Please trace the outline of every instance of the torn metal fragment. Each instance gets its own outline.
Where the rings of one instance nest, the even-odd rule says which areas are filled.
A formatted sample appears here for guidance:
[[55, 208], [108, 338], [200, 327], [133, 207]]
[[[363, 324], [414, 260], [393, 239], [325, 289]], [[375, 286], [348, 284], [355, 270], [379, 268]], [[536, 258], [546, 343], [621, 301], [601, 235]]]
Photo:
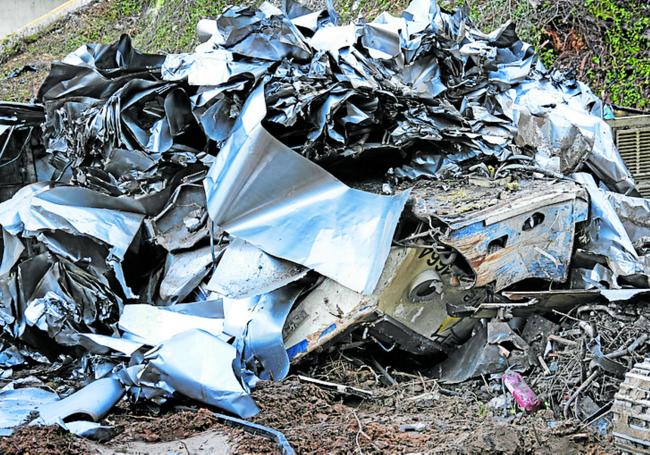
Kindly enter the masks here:
[[216, 318], [199, 316], [173, 311], [174, 306], [170, 307], [158, 307], [150, 305], [131, 304], [125, 307], [120, 317], [118, 325], [120, 329], [126, 332], [130, 341], [151, 346], [155, 346], [185, 331], [199, 329], [216, 336], [222, 333], [223, 325], [223, 318]]
[[249, 432], [267, 437], [275, 441], [280, 451], [284, 455], [294, 455], [295, 452], [287, 440], [283, 433], [271, 428], [248, 421], [246, 421], [222, 414], [218, 413], [213, 413], [214, 416], [222, 423], [237, 427], [243, 428]]
[[46, 425], [56, 424], [62, 422], [74, 416], [78, 417], [81, 416], [88, 417], [93, 421], [98, 421], [107, 414], [122, 397], [125, 392], [124, 386], [119, 380], [112, 378], [102, 378], [91, 383], [69, 396], [61, 400], [43, 405], [39, 407], [39, 417], [34, 423]]
[[221, 339], [202, 330], [193, 329], [174, 336], [147, 354], [146, 358], [155, 369], [159, 377], [157, 381], [165, 384], [175, 391], [209, 405], [213, 405], [245, 418], [253, 416], [259, 411], [253, 400], [243, 388], [233, 371], [233, 363], [237, 356], [236, 348]]
[[56, 402], [59, 398], [56, 393], [50, 392], [37, 388], [19, 388], [19, 389], [0, 390], [0, 436], [9, 436], [13, 433], [13, 429], [18, 426], [29, 422], [30, 418], [34, 414], [42, 407], [50, 403]]
[[252, 96], [240, 119], [240, 125], [220, 152], [205, 181], [209, 213], [215, 224], [234, 236], [241, 238], [275, 256], [286, 259], [316, 270], [359, 292], [370, 294], [376, 285], [389, 250], [394, 231], [409, 192], [394, 196], [378, 196], [349, 188], [322, 169], [294, 152], [268, 133], [259, 123], [264, 112], [263, 87], [259, 87]]
[[294, 303], [304, 288], [301, 284], [294, 283], [269, 293], [245, 299], [224, 299], [224, 311], [225, 315], [224, 332], [236, 337], [235, 345], [241, 353], [242, 367], [261, 379], [282, 380], [289, 372], [289, 357], [283, 343], [282, 331], [289, 313]]
[[600, 368], [607, 372], [615, 375], [618, 377], [623, 378], [628, 370], [626, 366], [616, 361], [609, 358], [602, 352], [600, 340], [600, 334], [591, 340], [587, 347], [591, 353], [593, 357], [592, 361]]
[[227, 247], [207, 285], [207, 289], [229, 298], [236, 299], [247, 298], [271, 292], [303, 277], [308, 272], [306, 268], [294, 263], [273, 257], [256, 247], [240, 239], [234, 239]]
[[486, 374], [500, 373], [507, 369], [524, 370], [528, 367], [528, 344], [512, 330], [508, 323], [494, 320], [484, 325], [479, 324], [471, 338], [458, 349], [450, 354], [449, 358], [436, 366], [433, 370], [443, 383], [459, 383], [471, 378]]

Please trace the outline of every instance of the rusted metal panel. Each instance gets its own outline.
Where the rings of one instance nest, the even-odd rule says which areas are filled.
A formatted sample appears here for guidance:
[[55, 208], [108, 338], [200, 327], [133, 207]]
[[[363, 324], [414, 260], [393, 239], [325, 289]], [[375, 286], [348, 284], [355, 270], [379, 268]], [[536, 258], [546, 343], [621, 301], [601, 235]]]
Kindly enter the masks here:
[[483, 207], [463, 213], [469, 203], [459, 203], [456, 207], [456, 213], [449, 211], [439, 216], [439, 201], [428, 199], [426, 208], [420, 205], [419, 217], [437, 218], [449, 226], [440, 238], [441, 242], [452, 247], [464, 256], [476, 275], [475, 286], [480, 287], [494, 282], [497, 291], [519, 281], [529, 278], [537, 278], [560, 282], [567, 281], [576, 223], [587, 220], [588, 206], [586, 192], [572, 182], [546, 182], [545, 186], [538, 183], [525, 186], [522, 190], [508, 194], [494, 194], [499, 197], [490, 207]]

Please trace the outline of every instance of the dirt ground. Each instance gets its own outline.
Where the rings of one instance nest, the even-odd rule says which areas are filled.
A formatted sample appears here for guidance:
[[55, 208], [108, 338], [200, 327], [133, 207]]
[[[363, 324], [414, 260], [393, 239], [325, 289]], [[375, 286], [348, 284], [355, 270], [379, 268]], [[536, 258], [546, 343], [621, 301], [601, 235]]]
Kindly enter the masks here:
[[[252, 421], [282, 431], [297, 453], [332, 454], [354, 453], [447, 454], [605, 454], [615, 452], [610, 440], [598, 436], [593, 429], [570, 420], [558, 422], [549, 409], [543, 409], [532, 415], [525, 415], [511, 405], [506, 408], [495, 408], [487, 403], [502, 393], [486, 381], [480, 380], [449, 388], [441, 387], [435, 380], [393, 370], [390, 374], [398, 384], [385, 386], [370, 368], [358, 367], [342, 358], [322, 363], [318, 368], [300, 372], [373, 392], [372, 400], [344, 394], [302, 380], [295, 374], [278, 383], [262, 383], [253, 394], [262, 411]], [[56, 428], [29, 427], [18, 430], [12, 437], [0, 439], [0, 454], [82, 454], [226, 453], [249, 454], [279, 453], [273, 442], [245, 431], [220, 424], [207, 409], [179, 410], [178, 403], [170, 403], [161, 409], [149, 406], [133, 406], [124, 402], [103, 422], [123, 432], [106, 444], [91, 443], [74, 437]]]

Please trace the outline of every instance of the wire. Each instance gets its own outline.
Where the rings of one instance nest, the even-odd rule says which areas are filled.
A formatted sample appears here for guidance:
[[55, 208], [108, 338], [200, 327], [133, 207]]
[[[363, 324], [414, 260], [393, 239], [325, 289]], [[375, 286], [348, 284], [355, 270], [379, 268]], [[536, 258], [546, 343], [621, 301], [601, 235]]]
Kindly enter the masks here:
[[12, 125], [10, 129], [4, 144], [2, 150], [0, 150], [0, 160], [1, 160], [8, 145], [10, 139], [11, 139], [13, 132], [15, 128], [15, 125]]

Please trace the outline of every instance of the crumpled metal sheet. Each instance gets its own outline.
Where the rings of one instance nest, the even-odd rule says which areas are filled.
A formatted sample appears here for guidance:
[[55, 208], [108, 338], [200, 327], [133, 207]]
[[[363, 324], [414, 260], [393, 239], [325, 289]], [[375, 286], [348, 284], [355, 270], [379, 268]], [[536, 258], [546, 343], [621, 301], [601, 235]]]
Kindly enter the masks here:
[[137, 205], [131, 201], [108, 196], [87, 189], [70, 186], [53, 186], [43, 183], [36, 183], [23, 188], [11, 199], [0, 204], [0, 225], [13, 248], [5, 251], [0, 268], [5, 274], [14, 267], [21, 251], [20, 239], [35, 238], [53, 253], [58, 254], [72, 261], [88, 264], [100, 278], [110, 270], [122, 287], [122, 291], [127, 298], [134, 298], [133, 293], [124, 278], [121, 262], [130, 248], [138, 246], [133, 244], [140, 230], [144, 216]]
[[243, 299], [271, 292], [305, 276], [308, 270], [300, 265], [276, 258], [240, 239], [233, 239], [224, 252], [210, 280], [207, 285], [207, 289], [232, 299]]
[[290, 310], [303, 289], [300, 284], [294, 283], [269, 293], [245, 299], [224, 299], [224, 332], [236, 338], [235, 345], [241, 354], [241, 367], [247, 374], [262, 379], [282, 380], [289, 372], [289, 357], [283, 343], [283, 328]]
[[134, 304], [125, 306], [118, 324], [119, 328], [127, 333], [129, 340], [155, 346], [176, 335], [189, 330], [199, 329], [218, 337], [223, 331], [223, 314], [219, 317], [207, 317], [173, 311], [174, 307], [158, 307], [150, 305], [139, 305]]
[[635, 250], [631, 240], [621, 220], [607, 197], [607, 193], [598, 187], [591, 175], [584, 173], [576, 173], [575, 177], [576, 181], [583, 183], [589, 193], [591, 210], [588, 231], [589, 243], [584, 247], [590, 252], [604, 257], [607, 261], [609, 268], [618, 275], [626, 276], [643, 273], [644, 269]]
[[394, 231], [407, 198], [408, 191], [396, 196], [378, 196], [349, 188], [322, 169], [294, 152], [268, 133], [259, 123], [265, 111], [262, 85], [249, 100], [240, 117], [240, 125], [219, 153], [205, 180], [208, 211], [214, 223], [232, 235], [245, 240], [272, 255], [289, 260], [313, 269], [359, 292], [371, 293], [376, 284], [388, 254]]
[[583, 163], [592, 150], [593, 135], [585, 136], [581, 128], [580, 120], [591, 120], [591, 116], [585, 113], [578, 112], [566, 105], [549, 105], [548, 94], [546, 90], [530, 90], [525, 96], [516, 107], [518, 116], [518, 127], [515, 139], [521, 145], [535, 146], [538, 163], [558, 172], [567, 173], [572, 172]]
[[104, 417], [122, 397], [126, 391], [119, 380], [112, 378], [102, 378], [91, 383], [67, 397], [61, 400], [45, 404], [39, 407], [39, 418], [33, 423], [37, 424], [48, 425], [62, 423], [69, 417], [82, 415], [90, 417], [93, 421], [97, 421]]
[[[528, 344], [518, 335], [512, 329], [506, 322], [493, 320], [484, 325], [478, 325], [472, 338], [457, 350], [450, 354], [449, 358], [436, 366], [433, 370], [443, 383], [458, 383], [477, 376], [502, 372], [509, 368], [522, 371], [528, 367]], [[507, 350], [505, 346], [513, 347]], [[504, 343], [503, 347], [499, 344]]]
[[79, 340], [79, 332], [93, 332], [103, 325], [105, 327], [117, 321], [122, 305], [122, 299], [112, 291], [105, 280], [86, 271], [63, 258], [58, 258], [44, 253], [21, 262], [12, 276], [16, 281], [15, 290], [4, 295], [0, 307], [0, 315], [13, 325], [11, 332], [14, 336], [29, 340], [31, 336], [27, 328], [31, 327], [38, 328], [63, 345], [77, 345]]
[[[8, 369], [17, 366], [25, 364], [26, 360], [24, 355], [20, 351], [17, 347], [13, 346], [5, 346], [4, 343], [0, 342], [0, 369]], [[0, 375], [2, 375], [1, 371]]]
[[13, 429], [20, 425], [28, 423], [31, 415], [47, 404], [58, 401], [59, 397], [56, 393], [50, 392], [37, 388], [22, 388], [18, 389], [10, 389], [0, 391], [0, 436], [9, 436], [13, 433]]
[[146, 358], [159, 373], [159, 381], [165, 383], [174, 390], [198, 401], [221, 408], [244, 418], [251, 417], [259, 411], [253, 400], [243, 388], [233, 371], [233, 364], [237, 356], [236, 348], [221, 339], [202, 330], [194, 329], [176, 335], [148, 354]]
[[166, 305], [183, 301], [200, 283], [209, 272], [214, 259], [213, 250], [209, 245], [197, 249], [171, 253], [167, 257], [164, 273], [159, 289], [160, 304]]
[[589, 103], [593, 104], [592, 93], [585, 88], [580, 89], [588, 95], [586, 104], [569, 91], [558, 89], [557, 84], [528, 82], [516, 88], [512, 115], [518, 126], [515, 142], [519, 145], [535, 148], [537, 161], [542, 167], [568, 175], [575, 171], [584, 163], [599, 178], [606, 182], [611, 189], [625, 193], [635, 191], [635, 184], [632, 176], [623, 161], [615, 145], [610, 127], [601, 117], [592, 113], [589, 108]]
[[23, 188], [10, 200], [0, 204], [0, 224], [7, 233], [14, 235], [34, 236], [41, 231], [62, 231], [79, 236], [86, 236], [111, 247], [111, 252], [117, 259], [122, 259], [139, 230], [144, 217], [137, 208], [123, 200], [106, 196], [83, 188], [63, 186], [51, 188], [46, 184], [38, 183]]
[[202, 241], [208, 238], [209, 234], [207, 224], [207, 213], [205, 205], [205, 193], [201, 183], [205, 175], [201, 173], [194, 176], [188, 176], [174, 191], [165, 207], [154, 217], [145, 220], [145, 224], [155, 242], [170, 252], [192, 248]]
[[[560, 179], [578, 169], [587, 170], [612, 192], [635, 194], [634, 182], [615, 148], [609, 127], [601, 120], [602, 102], [584, 85], [543, 67], [531, 46], [519, 40], [511, 22], [487, 35], [475, 29], [462, 8], [448, 13], [431, 0], [414, 0], [399, 18], [383, 12], [374, 20], [342, 24], [331, 2], [321, 12], [288, 0], [281, 10], [272, 5], [228, 7], [218, 18], [199, 23], [201, 43], [193, 53], [163, 56], [137, 53], [126, 35], [113, 45], [84, 45], [55, 65], [38, 93], [43, 106], [0, 103], [0, 147], [22, 154], [25, 147], [45, 147], [54, 177], [67, 185], [43, 183], [25, 188], [14, 200], [1, 204], [0, 325], [4, 333], [38, 347], [44, 331], [61, 345], [80, 346], [103, 357], [84, 357], [82, 370], [99, 378], [130, 355], [130, 364], [115, 373], [133, 397], [161, 402], [176, 392], [247, 417], [258, 411], [247, 391], [259, 379], [285, 377], [290, 361], [283, 343], [283, 330], [313, 316], [307, 335], [291, 341], [291, 356], [299, 356], [366, 321], [375, 305], [383, 315], [366, 334], [416, 353], [460, 343], [473, 320], [452, 318], [450, 312], [477, 317], [485, 313], [548, 310], [560, 301], [571, 305], [599, 298], [616, 301], [645, 295], [644, 289], [617, 289], [616, 278], [645, 272], [642, 245], [647, 204], [602, 190], [591, 177], [579, 177], [591, 195], [590, 241], [581, 253], [600, 260], [571, 271], [573, 289], [529, 293], [518, 297], [541, 300], [539, 305], [498, 300], [514, 293], [493, 293], [531, 276], [552, 282], [566, 280], [575, 225], [587, 215], [581, 194], [570, 204], [507, 218], [501, 211], [468, 228], [436, 211], [437, 220], [465, 231], [461, 241], [488, 232], [511, 240], [511, 256], [490, 248], [492, 237], [481, 244], [490, 255], [473, 255], [475, 244], [442, 253], [433, 248], [404, 250], [387, 259], [392, 241], [410, 235], [395, 228], [404, 214], [404, 229], [440, 229], [418, 215], [418, 200], [407, 192], [380, 197], [380, 188], [364, 180], [382, 176], [386, 195], [424, 179], [475, 177], [480, 171], [499, 199], [522, 192], [519, 184], [529, 177], [548, 187], [538, 174]], [[449, 359], [449, 374], [456, 379], [521, 363], [526, 346], [503, 322], [492, 321]], [[101, 434], [108, 430], [80, 421], [74, 431]], [[379, 283], [381, 274], [401, 277], [395, 284]], [[342, 298], [323, 305], [322, 296], [330, 292]], [[436, 292], [434, 308], [419, 293]], [[303, 292], [310, 292], [290, 317], [289, 313]], [[320, 274], [328, 277], [314, 289], [308, 288]], [[20, 360], [4, 349], [6, 365]], [[401, 296], [380, 299], [385, 289]], [[143, 346], [157, 346], [143, 359]], [[490, 269], [489, 256], [503, 260]], [[451, 200], [460, 192], [445, 191]]]
[[618, 288], [617, 280], [613, 272], [609, 268], [597, 263], [591, 269], [581, 268], [576, 268], [572, 271], [571, 282], [571, 287], [575, 289], [601, 289]]
[[155, 215], [167, 201], [178, 182], [179, 174], [204, 170], [198, 163], [197, 155], [206, 144], [193, 113], [187, 87], [161, 80], [161, 70], [165, 56], [141, 54], [132, 49], [129, 37], [125, 35], [114, 45], [90, 45], [81, 47], [62, 62], [55, 63], [51, 72], [39, 91], [39, 98], [46, 104], [45, 143], [53, 167], [60, 173], [59, 178], [113, 196], [128, 196], [136, 199], [149, 215]]
[[650, 200], [644, 198], [628, 196], [623, 194], [612, 192], [606, 192], [607, 199], [612, 206], [623, 225], [632, 243], [635, 244], [645, 239], [650, 238]]
[[160, 69], [165, 57], [154, 55], [142, 54], [132, 48], [130, 38], [123, 34], [119, 41], [111, 45], [93, 44], [83, 45], [60, 62], [53, 64], [52, 70], [39, 90], [39, 99], [51, 100], [74, 96], [88, 96], [105, 95], [113, 85], [120, 86], [129, 80], [129, 74], [150, 73]]

